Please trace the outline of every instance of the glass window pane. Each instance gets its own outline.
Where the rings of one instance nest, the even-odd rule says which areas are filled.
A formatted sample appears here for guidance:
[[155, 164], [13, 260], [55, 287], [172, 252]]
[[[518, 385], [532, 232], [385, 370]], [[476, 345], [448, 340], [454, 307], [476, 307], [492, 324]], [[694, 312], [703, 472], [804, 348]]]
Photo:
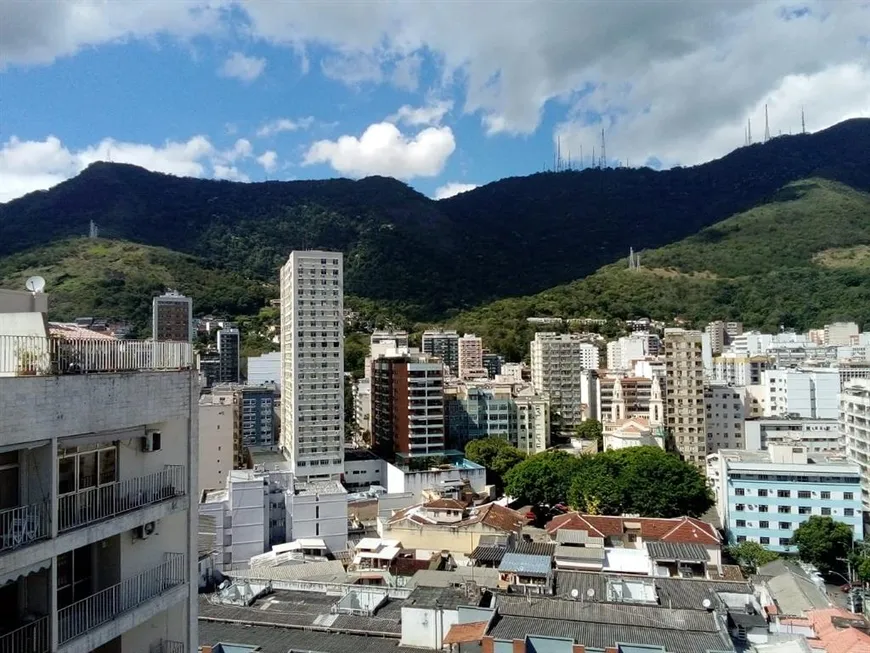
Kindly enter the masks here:
[[97, 456], [96, 452], [79, 454], [79, 473], [78, 488], [79, 490], [97, 486]]

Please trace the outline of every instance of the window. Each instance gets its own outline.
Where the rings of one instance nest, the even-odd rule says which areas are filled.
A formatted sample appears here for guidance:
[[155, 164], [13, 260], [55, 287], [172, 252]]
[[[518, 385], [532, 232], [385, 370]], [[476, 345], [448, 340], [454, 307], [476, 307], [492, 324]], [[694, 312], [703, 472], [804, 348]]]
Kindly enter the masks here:
[[746, 521], [744, 520], [736, 520], [736, 527], [741, 528], [745, 527], [746, 525]]
[[745, 508], [744, 504], [736, 504], [735, 509], [736, 511], [740, 512], [744, 511]]
[[768, 512], [768, 506], [766, 505], [759, 505], [758, 508], [758, 512], [760, 512], [764, 513]]
[[844, 511], [844, 516], [854, 516], [854, 509], [850, 508], [845, 508]]
[[800, 506], [798, 509], [798, 513], [802, 515], [806, 515], [811, 514], [811, 508], [807, 506]]
[[824, 506], [821, 510], [821, 514], [824, 516], [830, 516], [831, 514], [831, 508], [825, 507]]
[[761, 536], [763, 537], [760, 537], [760, 542], [762, 545], [766, 545], [770, 543], [770, 538], [765, 536]]
[[790, 498], [791, 495], [790, 490], [778, 490], [777, 493], [777, 497], [782, 498]]
[[759, 528], [764, 529], [770, 528], [769, 527], [769, 522], [767, 521], [760, 521], [759, 524]]
[[791, 526], [790, 522], [779, 522], [779, 529], [782, 530], [790, 530]]
[[746, 541], [746, 536], [740, 535], [741, 536], [737, 536], [736, 540], [738, 543], [742, 543]]
[[851, 492], [844, 492], [843, 499], [846, 500], [853, 500], [855, 495]]
[[745, 495], [745, 491], [744, 488], [737, 488], [735, 491], [736, 496], [743, 496]]
[[791, 510], [790, 506], [779, 506], [777, 511], [781, 514], [787, 514], [791, 512]]
[[822, 491], [821, 494], [821, 499], [826, 500], [830, 500], [831, 496], [829, 491]]
[[759, 489], [758, 492], [758, 496], [761, 497], [767, 497], [768, 495], [768, 490], [766, 489]]
[[780, 546], [784, 546], [786, 547], [790, 545], [790, 538], [779, 538], [779, 544]]
[[810, 491], [806, 491], [802, 490], [798, 492], [798, 498], [803, 499], [807, 499], [811, 498], [811, 494]]

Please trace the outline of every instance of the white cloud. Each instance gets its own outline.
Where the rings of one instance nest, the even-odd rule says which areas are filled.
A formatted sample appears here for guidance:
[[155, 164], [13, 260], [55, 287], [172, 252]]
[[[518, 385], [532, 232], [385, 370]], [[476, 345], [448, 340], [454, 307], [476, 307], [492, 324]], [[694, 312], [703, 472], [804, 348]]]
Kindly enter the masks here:
[[224, 77], [233, 78], [248, 83], [253, 81], [261, 75], [264, 71], [267, 63], [265, 58], [249, 57], [239, 52], [233, 52], [224, 62], [219, 70], [219, 74]]
[[277, 119], [264, 124], [257, 130], [257, 137], [267, 137], [279, 133], [289, 131], [295, 131], [308, 129], [314, 122], [314, 118], [309, 116], [298, 120], [286, 119], [288, 118]]
[[13, 136], [0, 148], [0, 202], [5, 202], [35, 190], [44, 190], [74, 176], [94, 162], [103, 161], [134, 164], [150, 170], [179, 176], [208, 177], [244, 181], [248, 180], [247, 175], [238, 168], [236, 163], [252, 157], [251, 143], [241, 138], [228, 150], [217, 150], [206, 136], [197, 135], [184, 142], [168, 141], [159, 146], [118, 141], [109, 137], [94, 145], [77, 150], [68, 149], [56, 136], [48, 136], [44, 141], [23, 141]]
[[434, 199], [438, 200], [450, 198], [461, 193], [470, 191], [478, 187], [478, 185], [474, 184], [455, 182], [449, 182], [437, 188], [434, 195]]
[[271, 150], [265, 152], [256, 159], [266, 172], [273, 172], [277, 167], [278, 156], [276, 152]]
[[326, 163], [338, 172], [355, 177], [371, 175], [383, 175], [403, 179], [434, 176], [440, 173], [456, 146], [452, 130], [448, 127], [429, 127], [412, 136], [404, 136], [393, 123], [383, 122], [369, 126], [360, 137], [345, 135], [335, 141], [323, 140], [314, 143], [306, 153], [303, 165]]
[[427, 106], [417, 107], [413, 107], [409, 105], [403, 105], [398, 111], [387, 118], [387, 122], [402, 123], [412, 126], [431, 125], [440, 124], [444, 117], [451, 109], [453, 105], [453, 101], [439, 101]]
[[367, 82], [374, 83], [382, 81], [383, 73], [380, 62], [376, 56], [355, 54], [351, 55], [338, 54], [326, 58], [321, 61], [321, 71], [327, 77], [344, 83], [351, 86], [355, 86]]

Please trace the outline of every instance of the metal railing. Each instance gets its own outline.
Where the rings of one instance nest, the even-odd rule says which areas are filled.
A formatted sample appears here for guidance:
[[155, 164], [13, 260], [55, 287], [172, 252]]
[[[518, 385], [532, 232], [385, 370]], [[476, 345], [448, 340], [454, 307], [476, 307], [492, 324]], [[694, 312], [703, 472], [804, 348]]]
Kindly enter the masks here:
[[45, 502], [16, 507], [0, 511], [0, 552], [12, 550], [50, 536], [49, 504]]
[[167, 465], [162, 471], [101, 486], [81, 490], [75, 493], [60, 496], [58, 507], [58, 532], [64, 532], [106, 519], [156, 503], [184, 495], [186, 491], [186, 480], [185, 467], [181, 465]]
[[191, 369], [193, 360], [191, 343], [175, 342], [81, 338], [77, 339], [59, 336], [20, 336], [0, 335], [0, 376], [35, 376], [116, 372], [125, 371], [147, 371]]
[[51, 646], [49, 628], [49, 617], [45, 616], [33, 622], [20, 627], [8, 633], [0, 635], [0, 653], [48, 653]]
[[158, 644], [150, 648], [149, 653], [184, 653], [184, 643], [170, 640], [161, 640]]
[[164, 562], [153, 568], [105, 589], [58, 611], [58, 631], [59, 643], [63, 644], [128, 612], [172, 589], [186, 583], [185, 555], [176, 553], [166, 553]]

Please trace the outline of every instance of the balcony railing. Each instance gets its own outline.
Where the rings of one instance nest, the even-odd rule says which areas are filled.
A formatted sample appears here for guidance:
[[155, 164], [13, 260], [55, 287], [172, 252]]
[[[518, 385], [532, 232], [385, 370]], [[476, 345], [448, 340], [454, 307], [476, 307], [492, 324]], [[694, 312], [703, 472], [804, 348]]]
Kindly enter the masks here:
[[46, 502], [22, 506], [0, 511], [0, 552], [12, 550], [50, 536], [49, 504]]
[[58, 531], [64, 532], [78, 528], [94, 522], [100, 521], [156, 503], [184, 495], [186, 491], [186, 480], [185, 467], [180, 465], [168, 465], [161, 471], [144, 476], [123, 480], [107, 485], [86, 489], [59, 497], [58, 514]]
[[165, 555], [165, 561], [158, 566], [103, 590], [58, 611], [58, 633], [59, 643], [63, 644], [128, 612], [174, 588], [186, 583], [185, 555], [171, 552]]
[[0, 636], [0, 653], [48, 653], [51, 646], [49, 630], [49, 617], [46, 616]]
[[161, 642], [150, 648], [149, 653], [184, 653], [184, 643], [182, 642], [167, 640], [161, 640]]
[[75, 338], [56, 336], [20, 336], [0, 335], [0, 376], [35, 376], [136, 371], [184, 370], [192, 368], [192, 349], [189, 342], [176, 342]]

